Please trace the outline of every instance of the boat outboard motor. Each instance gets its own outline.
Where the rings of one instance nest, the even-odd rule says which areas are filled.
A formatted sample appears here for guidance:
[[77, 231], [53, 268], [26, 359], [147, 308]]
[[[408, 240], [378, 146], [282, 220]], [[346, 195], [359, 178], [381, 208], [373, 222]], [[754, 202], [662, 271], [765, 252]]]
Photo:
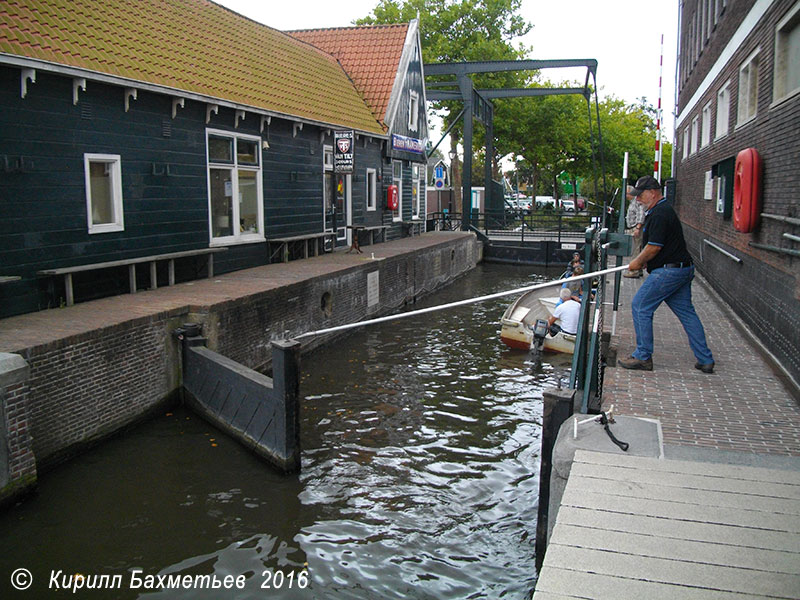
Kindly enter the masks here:
[[542, 319], [537, 319], [533, 328], [533, 338], [531, 346], [531, 351], [540, 351], [543, 345], [544, 340], [548, 332], [548, 322]]

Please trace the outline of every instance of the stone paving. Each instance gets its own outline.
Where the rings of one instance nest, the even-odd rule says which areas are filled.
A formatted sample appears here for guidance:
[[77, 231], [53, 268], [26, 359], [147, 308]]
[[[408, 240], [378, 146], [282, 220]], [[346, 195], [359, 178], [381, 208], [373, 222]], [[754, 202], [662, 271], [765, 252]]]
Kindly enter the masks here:
[[[800, 456], [800, 405], [780, 373], [763, 357], [763, 353], [742, 329], [733, 313], [714, 296], [712, 288], [697, 276], [692, 287], [694, 305], [706, 331], [707, 340], [716, 362], [715, 373], [708, 375], [693, 368], [696, 360], [689, 347], [687, 337], [678, 319], [664, 303], [659, 307], [654, 316], [654, 370], [650, 372], [626, 370], [610, 364], [605, 372], [603, 407], [615, 404], [615, 413], [655, 418], [661, 421], [665, 444], [751, 453]], [[622, 278], [621, 303], [612, 345], [616, 346], [619, 357], [627, 357], [636, 347], [630, 307], [631, 300], [643, 280]], [[610, 330], [611, 317], [606, 316], [606, 329]]]

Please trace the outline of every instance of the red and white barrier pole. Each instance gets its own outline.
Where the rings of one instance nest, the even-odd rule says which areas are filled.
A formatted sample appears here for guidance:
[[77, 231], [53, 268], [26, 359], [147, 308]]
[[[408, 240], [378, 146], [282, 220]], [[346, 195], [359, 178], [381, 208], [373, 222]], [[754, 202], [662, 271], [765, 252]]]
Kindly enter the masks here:
[[663, 52], [664, 36], [662, 33], [661, 38], [661, 50], [659, 76], [659, 86], [657, 110], [656, 115], [657, 119], [656, 128], [655, 151], [654, 160], [654, 176], [660, 183], [661, 179], [661, 158], [662, 154], [661, 143], [661, 128], [662, 108], [661, 104], [662, 100], [662, 86], [663, 64]]

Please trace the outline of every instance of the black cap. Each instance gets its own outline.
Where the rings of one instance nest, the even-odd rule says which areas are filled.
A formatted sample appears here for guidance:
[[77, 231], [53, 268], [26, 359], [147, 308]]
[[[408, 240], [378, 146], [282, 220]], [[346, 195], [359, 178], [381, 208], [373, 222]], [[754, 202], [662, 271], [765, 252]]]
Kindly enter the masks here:
[[646, 190], [660, 190], [662, 186], [657, 179], [651, 176], [646, 176], [638, 179], [630, 194], [634, 196], [639, 195]]

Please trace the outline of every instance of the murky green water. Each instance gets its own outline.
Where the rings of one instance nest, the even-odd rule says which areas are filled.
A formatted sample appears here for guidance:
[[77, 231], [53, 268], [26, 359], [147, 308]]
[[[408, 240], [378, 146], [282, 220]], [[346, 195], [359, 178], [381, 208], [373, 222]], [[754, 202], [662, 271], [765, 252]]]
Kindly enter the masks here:
[[[361, 329], [302, 360], [302, 474], [283, 478], [193, 414], [177, 409], [42, 476], [37, 495], [0, 516], [0, 597], [52, 598], [52, 572], [62, 587], [77, 573], [90, 577], [83, 584], [109, 582], [92, 576], [121, 575], [121, 589], [81, 589], [74, 598], [224, 598], [415, 599], [528, 598], [535, 582], [534, 557], [542, 390], [567, 377], [570, 362], [563, 357], [547, 357], [537, 366], [526, 353], [508, 351], [499, 341], [499, 319], [510, 298]], [[484, 265], [417, 308], [526, 285], [540, 278], [519, 267]], [[131, 582], [177, 574], [239, 578], [245, 589], [130, 589]], [[15, 592], [8, 584], [12, 571], [26, 567], [33, 575], [33, 586], [25, 592]]]

